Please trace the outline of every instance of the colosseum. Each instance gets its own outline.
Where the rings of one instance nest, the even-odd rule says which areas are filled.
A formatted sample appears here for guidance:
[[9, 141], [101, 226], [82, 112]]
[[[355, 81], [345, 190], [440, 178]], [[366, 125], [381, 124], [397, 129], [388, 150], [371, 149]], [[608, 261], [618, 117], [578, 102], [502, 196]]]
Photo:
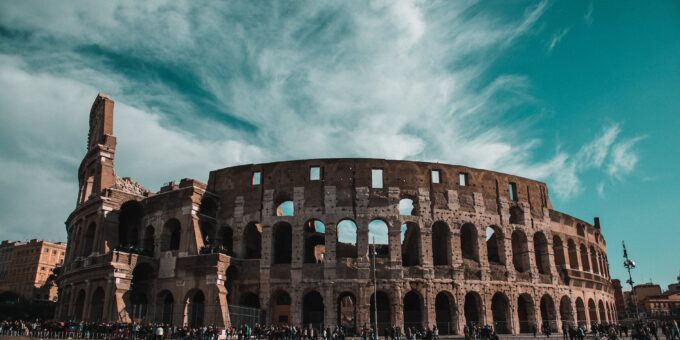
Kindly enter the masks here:
[[116, 138], [113, 134], [113, 101], [101, 93], [92, 104], [87, 152], [78, 171], [80, 189], [75, 209], [66, 220], [68, 247], [63, 274], [59, 278], [58, 320], [115, 321], [156, 321], [182, 325], [235, 325], [245, 322], [282, 323], [297, 325], [343, 325], [349, 332], [365, 325], [430, 327], [437, 325], [441, 334], [461, 334], [465, 324], [493, 324], [499, 333], [519, 334], [547, 324], [559, 333], [563, 324], [591, 324], [617, 321], [604, 240], [598, 218], [591, 224], [553, 209], [546, 184], [513, 175], [455, 165], [378, 159], [317, 159], [243, 165], [211, 171], [206, 184], [192, 178], [169, 183], [154, 193], [129, 178], [116, 176], [114, 169]]

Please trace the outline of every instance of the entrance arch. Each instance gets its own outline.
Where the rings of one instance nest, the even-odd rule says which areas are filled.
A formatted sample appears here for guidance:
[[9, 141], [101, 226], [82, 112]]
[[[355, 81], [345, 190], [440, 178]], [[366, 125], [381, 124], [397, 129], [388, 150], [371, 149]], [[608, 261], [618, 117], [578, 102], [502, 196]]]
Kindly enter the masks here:
[[285, 291], [281, 290], [273, 294], [271, 300], [272, 301], [271, 306], [272, 310], [271, 313], [272, 317], [271, 319], [272, 323], [286, 324], [290, 323], [290, 316], [291, 296]]
[[103, 287], [98, 287], [94, 292], [91, 299], [90, 306], [90, 316], [89, 321], [96, 322], [101, 322], [103, 317], [105, 293]]
[[311, 291], [304, 295], [302, 302], [302, 319], [303, 327], [310, 325], [316, 329], [320, 329], [323, 325], [324, 317], [324, 306], [323, 299], [320, 293], [316, 291]]
[[[377, 295], [372, 293], [370, 301], [370, 319], [372, 327], [376, 324], [375, 318], [377, 314], [377, 322], [378, 334], [382, 336], [384, 328], [391, 326], [391, 308], [390, 299], [388, 294], [382, 291], [378, 291]], [[376, 312], [376, 305], [377, 307], [377, 313]]]
[[601, 299], [598, 303], [599, 318], [598, 321], [599, 323], [603, 323], [607, 321], [607, 314], [605, 310], [605, 307]]
[[355, 332], [357, 328], [356, 325], [356, 298], [352, 293], [348, 292], [343, 292], [338, 296], [337, 303], [337, 324], [343, 327], [348, 330], [350, 334]]
[[480, 325], [483, 319], [482, 310], [482, 301], [480, 296], [477, 292], [471, 291], [465, 295], [464, 307], [464, 311], [465, 321], [468, 326], [476, 325]]
[[583, 301], [579, 296], [576, 300], [576, 304], [577, 318], [578, 325], [587, 325], [585, 306]]
[[520, 329], [520, 333], [527, 333], [531, 332], [532, 326], [536, 326], [535, 313], [535, 309], [533, 300], [530, 295], [526, 294], [521, 294], [518, 298], [517, 308], [517, 312], [519, 323]]
[[407, 327], [413, 327], [417, 329], [422, 328], [422, 323], [423, 319], [422, 314], [422, 301], [421, 297], [419, 293], [413, 290], [411, 290], [404, 296], [403, 301], [404, 329]]
[[78, 293], [76, 297], [74, 314], [74, 318], [77, 320], [82, 320], [84, 319], [83, 310], [84, 312], [85, 300], [85, 290], [81, 289]]
[[570, 326], [574, 325], [574, 318], [572, 306], [572, 303], [569, 297], [565, 295], [561, 298], [560, 303], [560, 317], [562, 324]]
[[203, 326], [204, 319], [205, 303], [205, 297], [202, 291], [196, 288], [187, 295], [186, 304], [186, 315], [185, 323], [190, 327], [199, 327]]
[[[542, 322], [542, 327], [546, 327], [549, 326], [552, 332], [557, 332], [558, 330], [557, 324], [556, 315], [555, 305], [551, 296], [546, 294], [541, 297], [540, 304], [540, 310]], [[538, 329], [544, 329], [540, 328]]]
[[154, 275], [154, 271], [150, 264], [144, 263], [140, 263], [134, 268], [132, 275], [132, 284], [129, 293], [130, 305], [131, 309], [128, 311], [132, 321], [139, 322], [146, 320], [148, 309], [149, 292], [150, 292]]
[[590, 324], [597, 323], [598, 321], [597, 310], [595, 304], [595, 302], [591, 299], [589, 299], [588, 302], [588, 309], [590, 321]]
[[438, 293], [435, 299], [435, 311], [437, 328], [439, 329], [440, 334], [445, 335], [457, 334], [457, 322], [454, 298], [450, 293], [442, 291], [443, 292]]
[[492, 300], [492, 304], [493, 326], [497, 333], [502, 334], [510, 334], [510, 311], [509, 302], [507, 296], [500, 292], [498, 292], [493, 295]]
[[157, 301], [156, 305], [157, 310], [156, 315], [157, 315], [156, 320], [157, 322], [161, 322], [165, 324], [169, 324], [173, 323], [174, 302], [174, 298], [171, 292], [167, 290], [162, 290], [157, 296]]

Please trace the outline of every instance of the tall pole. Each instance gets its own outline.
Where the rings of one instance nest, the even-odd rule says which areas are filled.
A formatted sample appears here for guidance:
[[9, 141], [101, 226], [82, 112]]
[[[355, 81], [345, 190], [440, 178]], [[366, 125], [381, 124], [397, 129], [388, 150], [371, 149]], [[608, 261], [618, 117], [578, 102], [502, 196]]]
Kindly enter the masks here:
[[375, 236], [373, 236], [373, 248], [372, 253], [373, 257], [372, 261], [373, 273], [374, 298], [374, 319], [375, 335], [375, 339], [378, 339], [378, 314], [377, 293], [377, 289], [376, 266], [376, 257], [377, 255], [375, 241]]
[[628, 256], [627, 250], [624, 241], [622, 241], [624, 262], [624, 266], [628, 272], [629, 278], [626, 282], [630, 285], [631, 289], [631, 301], [634, 307], [635, 317], [637, 319], [639, 319], [639, 315], [638, 311], [637, 302], [635, 297], [634, 286], [634, 282], [632, 278], [631, 270], [635, 268], [635, 262], [631, 260]]

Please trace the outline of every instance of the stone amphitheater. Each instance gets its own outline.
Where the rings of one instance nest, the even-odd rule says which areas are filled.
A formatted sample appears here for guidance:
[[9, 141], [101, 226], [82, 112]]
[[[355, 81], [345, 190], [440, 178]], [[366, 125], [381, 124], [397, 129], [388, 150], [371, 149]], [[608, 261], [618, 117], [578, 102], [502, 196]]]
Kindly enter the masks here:
[[77, 205], [66, 221], [68, 244], [64, 270], [58, 281], [60, 295], [56, 318], [62, 320], [113, 321], [156, 321], [182, 325], [234, 325], [246, 322], [324, 326], [342, 325], [351, 331], [365, 325], [429, 327], [437, 325], [441, 334], [461, 334], [465, 324], [493, 324], [499, 333], [519, 334], [548, 325], [559, 333], [563, 324], [616, 322], [616, 315], [604, 239], [598, 217], [591, 224], [553, 209], [546, 184], [517, 176], [456, 165], [377, 159], [314, 159], [237, 166], [211, 171], [206, 184], [192, 178], [170, 183], [153, 193], [129, 178], [116, 177], [114, 170], [116, 139], [113, 133], [113, 101], [101, 93], [91, 108], [88, 149], [78, 172], [80, 187]]

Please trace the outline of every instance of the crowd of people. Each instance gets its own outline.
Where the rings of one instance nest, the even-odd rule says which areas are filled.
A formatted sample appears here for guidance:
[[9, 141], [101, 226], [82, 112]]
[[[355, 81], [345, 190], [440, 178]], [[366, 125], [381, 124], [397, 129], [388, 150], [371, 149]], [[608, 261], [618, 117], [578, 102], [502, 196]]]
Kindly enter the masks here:
[[[181, 327], [155, 323], [141, 324], [39, 321], [18, 321], [0, 321], [0, 335], [23, 336], [46, 338], [97, 339], [152, 339], [156, 340], [175, 339], [195, 339], [262, 340], [345, 340], [347, 336], [358, 337], [363, 340], [440, 340], [439, 331], [436, 325], [430, 328], [408, 327], [402, 329], [397, 326], [382, 328], [378, 335], [373, 328], [367, 325], [351, 331], [339, 326], [333, 327], [302, 327], [286, 325], [266, 325], [256, 324], [252, 327], [245, 323], [225, 329], [213, 326], [193, 327]], [[582, 325], [562, 325], [562, 340], [582, 340], [586, 338], [597, 340], [616, 340], [620, 338], [630, 338], [634, 340], [659, 340], [662, 335], [665, 340], [680, 340], [680, 330], [676, 321], [669, 322], [640, 321], [630, 324], [594, 324], [589, 327]], [[478, 325], [472, 324], [464, 326], [463, 333], [466, 340], [498, 340], [499, 336], [492, 325]], [[531, 331], [536, 338], [540, 334], [549, 338], [553, 332], [553, 327], [547, 324], [540, 327], [532, 326]]]

